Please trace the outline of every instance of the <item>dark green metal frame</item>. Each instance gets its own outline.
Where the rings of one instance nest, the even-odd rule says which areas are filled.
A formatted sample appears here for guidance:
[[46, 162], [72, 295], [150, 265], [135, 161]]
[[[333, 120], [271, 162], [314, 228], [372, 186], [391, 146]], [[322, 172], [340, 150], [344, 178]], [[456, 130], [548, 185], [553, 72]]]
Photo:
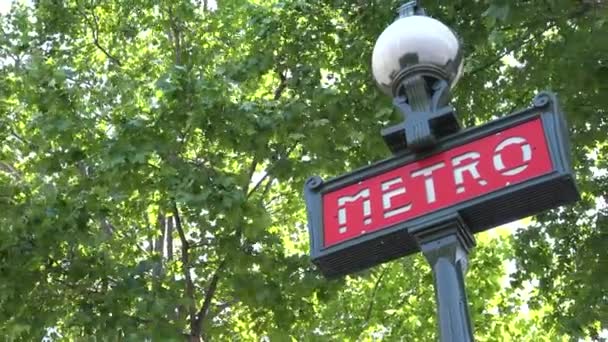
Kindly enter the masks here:
[[[389, 158], [347, 174], [324, 181], [319, 177], [311, 177], [306, 183], [304, 191], [306, 201], [310, 236], [311, 258], [325, 276], [334, 277], [362, 270], [383, 262], [420, 251], [420, 244], [415, 235], [432, 228], [442, 217], [458, 215], [472, 234], [561, 205], [576, 201], [580, 197], [575, 183], [569, 151], [569, 140], [565, 118], [559, 107], [556, 96], [548, 92], [543, 92], [536, 96], [531, 107], [498, 119], [481, 126], [470, 128], [440, 139], [432, 150], [420, 153], [406, 153]], [[323, 248], [323, 226], [322, 195], [400, 166], [482, 138], [534, 119], [541, 118], [554, 171], [540, 177], [521, 183], [445, 208], [424, 216], [396, 224], [388, 228], [373, 232], [328, 248]]]

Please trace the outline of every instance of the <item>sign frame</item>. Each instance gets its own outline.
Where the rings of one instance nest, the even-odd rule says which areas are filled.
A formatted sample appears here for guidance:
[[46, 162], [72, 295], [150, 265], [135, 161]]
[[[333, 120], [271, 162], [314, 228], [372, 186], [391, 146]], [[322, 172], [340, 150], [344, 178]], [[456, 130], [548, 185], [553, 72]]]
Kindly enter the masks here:
[[[565, 117], [559, 107], [556, 96], [549, 92], [542, 92], [535, 97], [531, 107], [502, 117], [483, 125], [470, 128], [444, 138], [438, 141], [434, 149], [425, 153], [417, 153], [409, 152], [388, 158], [346, 174], [324, 181], [319, 177], [312, 177], [307, 180], [304, 188], [310, 237], [311, 259], [326, 277], [335, 277], [359, 271], [381, 263], [420, 251], [420, 246], [413, 233], [423, 232], [434, 227], [443, 217], [459, 215], [473, 234], [524, 217], [564, 204], [578, 200], [580, 195], [576, 185], [570, 157], [570, 145]], [[399, 167], [508, 129], [540, 117], [553, 170], [543, 175], [463, 201], [415, 218], [399, 222], [390, 226], [326, 247], [323, 243], [323, 194], [336, 190]]]

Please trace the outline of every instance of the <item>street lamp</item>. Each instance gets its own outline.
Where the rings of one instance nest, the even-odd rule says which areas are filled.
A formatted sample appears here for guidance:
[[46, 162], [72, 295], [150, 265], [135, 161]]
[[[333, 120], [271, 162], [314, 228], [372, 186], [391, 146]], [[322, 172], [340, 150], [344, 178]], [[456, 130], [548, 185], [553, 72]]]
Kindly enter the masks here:
[[455, 112], [448, 104], [450, 100], [450, 91], [458, 81], [463, 69], [463, 59], [461, 45], [455, 33], [448, 27], [439, 21], [425, 15], [424, 10], [419, 7], [415, 0], [398, 8], [399, 16], [379, 37], [373, 50], [372, 63], [373, 74], [381, 90], [394, 98], [394, 103], [401, 111], [405, 118], [402, 124], [383, 130], [382, 134], [387, 144], [394, 154], [408, 149], [418, 151], [428, 149], [441, 137], [457, 132], [460, 128]]
[[383, 130], [382, 135], [393, 156], [375, 163], [326, 180], [317, 176], [309, 177], [304, 186], [310, 237], [311, 259], [328, 278], [356, 272], [399, 257], [421, 252], [432, 266], [439, 319], [439, 334], [441, 342], [471, 342], [473, 337], [464, 283], [469, 251], [475, 246], [474, 234], [520, 218], [526, 217], [579, 199], [570, 157], [567, 125], [555, 94], [541, 91], [534, 99], [530, 107], [478, 126], [461, 130], [455, 111], [450, 105], [450, 93], [463, 71], [463, 55], [459, 40], [454, 32], [438, 20], [428, 17], [415, 0], [399, 7], [399, 16], [379, 37], [374, 48], [372, 59], [373, 74], [381, 90], [393, 98], [393, 102], [404, 116], [403, 122]]
[[[383, 92], [392, 97], [394, 105], [399, 108], [405, 118], [402, 123], [383, 130], [382, 135], [389, 149], [395, 154], [410, 151], [417, 153], [432, 149], [440, 138], [460, 131], [460, 125], [454, 110], [449, 104], [451, 98], [450, 93], [463, 72], [463, 56], [460, 41], [454, 32], [442, 22], [427, 16], [416, 0], [405, 4], [398, 9], [399, 17], [381, 33], [375, 45], [372, 57], [372, 71], [378, 85]], [[421, 234], [418, 238], [423, 253], [429, 261], [433, 269], [439, 317], [441, 341], [473, 341], [472, 328], [469, 316], [464, 281], [469, 250], [474, 244], [473, 237], [455, 221], [429, 234]]]

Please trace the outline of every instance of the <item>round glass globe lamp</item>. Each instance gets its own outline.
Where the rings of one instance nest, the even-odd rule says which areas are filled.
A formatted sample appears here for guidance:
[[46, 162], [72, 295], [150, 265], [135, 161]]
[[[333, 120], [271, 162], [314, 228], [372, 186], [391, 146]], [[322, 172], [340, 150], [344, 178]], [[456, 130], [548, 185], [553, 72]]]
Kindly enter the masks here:
[[374, 77], [381, 90], [388, 95], [396, 97], [397, 82], [401, 82], [404, 72], [412, 72], [413, 68], [422, 72], [430, 72], [437, 77], [445, 80], [452, 88], [456, 83], [462, 72], [463, 60], [461, 45], [459, 40], [453, 31], [443, 23], [433, 18], [421, 15], [414, 15], [399, 18], [384, 30], [377, 40], [372, 54], [372, 69]]

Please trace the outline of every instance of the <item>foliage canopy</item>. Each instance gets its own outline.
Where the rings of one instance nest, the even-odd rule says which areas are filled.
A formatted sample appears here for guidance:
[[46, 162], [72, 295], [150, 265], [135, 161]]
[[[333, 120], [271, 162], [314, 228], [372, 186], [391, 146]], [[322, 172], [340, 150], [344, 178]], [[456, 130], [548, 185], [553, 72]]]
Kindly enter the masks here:
[[[190, 1], [142, 0], [36, 0], [29, 6], [16, 4], [0, 20], [0, 335], [16, 340], [39, 340], [54, 329], [66, 340], [94, 336], [100, 339], [214, 340], [369, 340], [373, 339], [427, 341], [436, 338], [431, 274], [421, 257], [405, 258], [338, 281], [325, 281], [309, 263], [301, 188], [309, 175], [333, 176], [388, 156], [378, 131], [399, 116], [373, 83], [369, 63], [374, 40], [392, 19], [399, 1], [257, 0]], [[465, 44], [466, 72], [455, 93], [455, 105], [467, 126], [525, 107], [539, 89], [557, 91], [569, 118], [577, 176], [584, 199], [578, 204], [539, 215], [531, 226], [511, 234], [480, 235], [466, 282], [478, 341], [550, 341], [582, 338], [599, 340], [601, 331], [608, 328], [608, 211], [605, 204], [608, 188], [608, 23], [608, 7], [604, 1], [425, 1], [427, 10], [458, 32]], [[507, 265], [517, 265], [507, 277]]]

